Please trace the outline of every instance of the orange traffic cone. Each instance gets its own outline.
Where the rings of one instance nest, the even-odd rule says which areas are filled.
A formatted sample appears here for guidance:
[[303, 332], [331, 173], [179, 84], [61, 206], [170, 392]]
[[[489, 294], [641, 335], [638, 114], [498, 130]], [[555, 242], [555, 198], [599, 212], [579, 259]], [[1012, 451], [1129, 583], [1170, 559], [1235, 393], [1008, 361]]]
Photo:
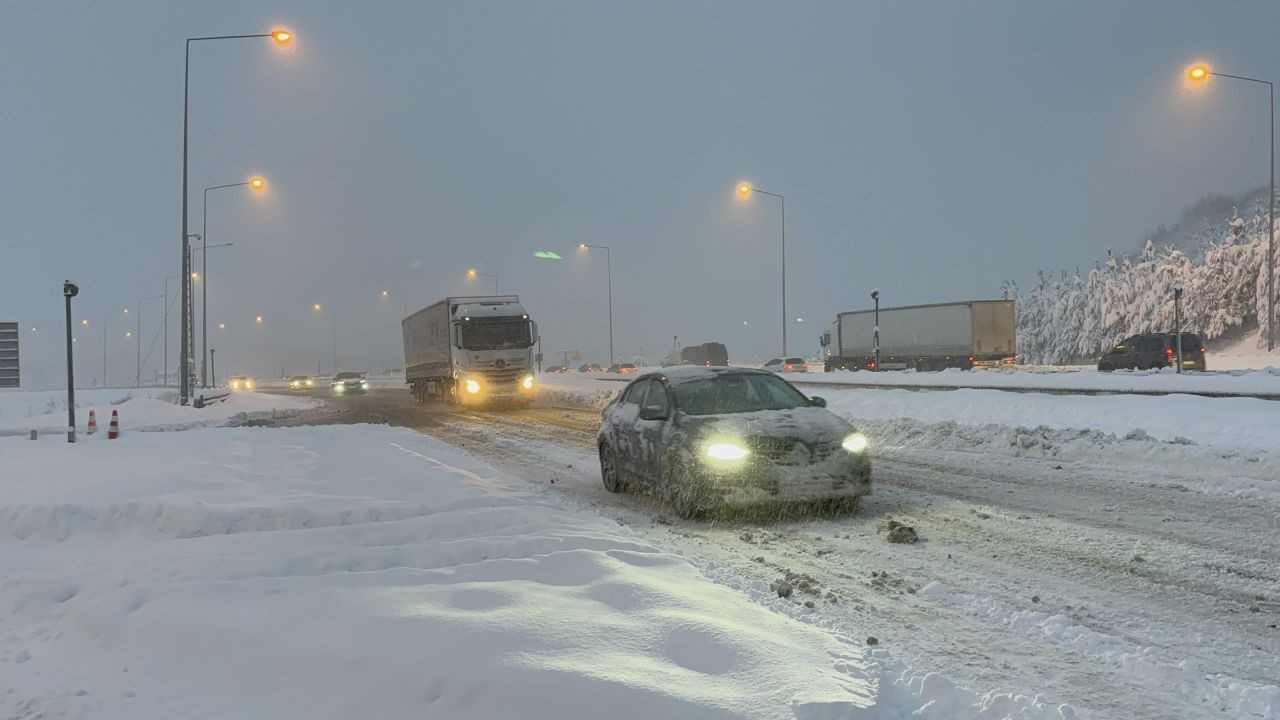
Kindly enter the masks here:
[[96, 433], [97, 427], [95, 412], [91, 409], [89, 413], [86, 435], [91, 435]]
[[108, 439], [117, 439], [120, 433], [119, 429], [118, 412], [117, 410], [113, 410], [108, 432]]

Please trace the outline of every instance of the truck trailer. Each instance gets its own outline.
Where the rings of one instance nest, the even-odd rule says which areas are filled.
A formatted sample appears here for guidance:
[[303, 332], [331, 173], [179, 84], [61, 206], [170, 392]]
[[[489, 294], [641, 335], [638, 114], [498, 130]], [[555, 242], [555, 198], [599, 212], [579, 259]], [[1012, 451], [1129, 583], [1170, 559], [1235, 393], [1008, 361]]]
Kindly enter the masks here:
[[405, 378], [415, 398], [421, 402], [434, 399], [457, 404], [476, 404], [497, 400], [532, 402], [535, 390], [534, 347], [538, 338], [537, 327], [516, 295], [447, 297], [404, 318], [402, 324], [405, 361]]
[[824, 370], [890, 370], [913, 369], [927, 371], [955, 368], [965, 369], [1013, 364], [1016, 360], [1016, 321], [1014, 300], [976, 300], [879, 309], [879, 328], [880, 362], [876, 363], [876, 310], [862, 310], [841, 313], [819, 339], [825, 353]]

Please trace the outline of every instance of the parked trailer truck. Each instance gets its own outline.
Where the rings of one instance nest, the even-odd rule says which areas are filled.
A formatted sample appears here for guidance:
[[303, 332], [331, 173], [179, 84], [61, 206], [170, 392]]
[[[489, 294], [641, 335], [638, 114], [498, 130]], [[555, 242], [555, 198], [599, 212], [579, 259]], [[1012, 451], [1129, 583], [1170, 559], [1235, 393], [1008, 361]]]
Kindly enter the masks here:
[[535, 389], [534, 366], [534, 346], [538, 339], [537, 327], [515, 295], [496, 296], [447, 297], [412, 314], [402, 320], [405, 361], [405, 379], [416, 399], [423, 403], [431, 398], [453, 403], [481, 403], [494, 400], [532, 401]]
[[1014, 300], [976, 300], [960, 302], [885, 308], [879, 309], [880, 343], [880, 366], [876, 366], [875, 339], [876, 310], [863, 310], [840, 313], [819, 340], [825, 351], [825, 369], [829, 372], [835, 370], [898, 370], [903, 369], [932, 370], [1007, 365], [1016, 362], [1016, 324]]

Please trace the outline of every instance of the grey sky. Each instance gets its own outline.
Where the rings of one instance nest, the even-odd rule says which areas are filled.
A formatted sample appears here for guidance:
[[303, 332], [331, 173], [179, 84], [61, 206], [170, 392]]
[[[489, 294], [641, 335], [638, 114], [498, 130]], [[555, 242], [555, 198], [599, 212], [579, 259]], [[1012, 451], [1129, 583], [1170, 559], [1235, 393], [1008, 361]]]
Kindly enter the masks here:
[[[229, 189], [211, 194], [209, 241], [236, 243], [211, 252], [210, 322], [229, 326], [213, 338], [221, 371], [302, 372], [331, 364], [329, 313], [337, 313], [340, 364], [376, 370], [399, 363], [400, 300], [380, 300], [380, 290], [406, 293], [411, 310], [447, 294], [489, 290], [489, 280], [466, 281], [468, 266], [500, 275], [501, 291], [520, 293], [541, 327], [547, 353], [569, 347], [603, 363], [606, 353], [604, 257], [574, 252], [579, 241], [613, 246], [617, 351], [660, 360], [676, 334], [686, 342], [724, 341], [734, 359], [768, 358], [778, 345], [778, 207], [774, 198], [733, 199], [734, 184], [743, 178], [786, 196], [792, 352], [816, 350], [815, 337], [838, 310], [864, 307], [874, 286], [889, 305], [993, 296], [1005, 277], [1026, 282], [1036, 270], [1085, 267], [1109, 248], [1126, 249], [1206, 192], [1237, 192], [1266, 182], [1266, 95], [1263, 87], [1225, 81], [1188, 94], [1180, 74], [1197, 57], [1226, 72], [1280, 79], [1280, 49], [1265, 32], [1280, 23], [1280, 3], [1219, 1], [730, 3], [69, 2], [1, 0], [0, 22], [0, 316], [39, 328], [26, 341], [26, 363], [51, 362], [62, 351], [60, 281], [80, 282], [80, 372], [86, 381], [100, 373], [103, 313], [113, 313], [109, 346], [113, 383], [132, 376], [134, 350], [119, 309], [163, 290], [163, 278], [178, 271], [183, 37], [292, 28], [298, 43], [283, 55], [264, 40], [205, 43], [192, 46], [192, 232], [199, 232], [201, 188], [263, 174], [272, 185], [264, 197]], [[162, 303], [144, 306], [144, 340], [156, 333]], [[532, 259], [539, 248], [562, 253], [560, 264]], [[56, 384], [56, 365], [27, 377]], [[159, 345], [147, 369], [159, 370]]]

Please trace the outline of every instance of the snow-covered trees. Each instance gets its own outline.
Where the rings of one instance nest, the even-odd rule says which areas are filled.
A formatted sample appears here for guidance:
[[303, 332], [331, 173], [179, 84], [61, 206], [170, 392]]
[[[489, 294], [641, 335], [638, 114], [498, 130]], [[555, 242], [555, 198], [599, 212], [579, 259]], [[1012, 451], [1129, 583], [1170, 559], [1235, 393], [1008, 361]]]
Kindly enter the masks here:
[[1018, 351], [1027, 363], [1057, 363], [1093, 359], [1124, 337], [1143, 332], [1172, 331], [1174, 323], [1173, 287], [1180, 282], [1185, 287], [1182, 302], [1183, 328], [1210, 340], [1236, 328], [1265, 324], [1267, 305], [1265, 211], [1245, 218], [1235, 212], [1202, 247], [1186, 252], [1169, 245], [1159, 250], [1151, 238], [1135, 257], [1111, 255], [1082, 278], [1079, 272], [1054, 279], [1039, 271], [1036, 284], [1029, 294], [1020, 297], [1016, 284], [1005, 282], [1000, 295], [1018, 299]]

